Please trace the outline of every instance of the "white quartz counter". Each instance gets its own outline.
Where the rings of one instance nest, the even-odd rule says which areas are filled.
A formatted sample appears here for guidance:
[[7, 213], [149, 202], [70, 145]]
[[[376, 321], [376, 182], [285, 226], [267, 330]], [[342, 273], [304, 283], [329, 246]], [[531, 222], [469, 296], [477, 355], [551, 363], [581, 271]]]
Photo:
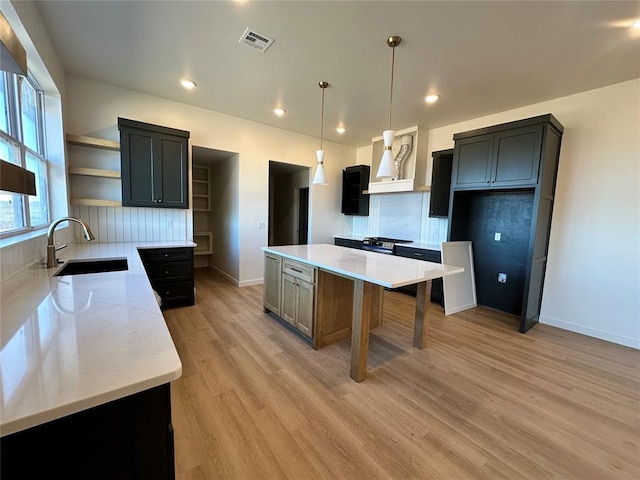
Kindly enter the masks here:
[[53, 277], [58, 268], [46, 269], [36, 264], [0, 284], [0, 360], [1, 388], [0, 435], [4, 436], [175, 380], [181, 375], [182, 366], [136, 248], [194, 247], [193, 242], [160, 242], [132, 244], [91, 243], [71, 245], [57, 253], [61, 260], [116, 257], [127, 257], [129, 270], [93, 274]]
[[395, 288], [463, 272], [462, 268], [372, 252], [325, 244], [314, 244], [310, 245], [295, 245], [271, 247], [263, 247], [264, 251], [303, 262], [331, 272], [362, 280], [389, 288]]

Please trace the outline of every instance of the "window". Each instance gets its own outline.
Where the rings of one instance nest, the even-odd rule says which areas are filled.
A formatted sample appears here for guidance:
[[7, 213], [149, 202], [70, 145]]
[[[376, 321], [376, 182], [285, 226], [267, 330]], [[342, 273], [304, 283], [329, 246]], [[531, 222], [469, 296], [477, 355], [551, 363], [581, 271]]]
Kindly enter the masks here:
[[49, 224], [48, 163], [45, 155], [44, 114], [43, 92], [34, 79], [7, 72], [0, 72], [0, 158], [25, 168], [35, 174], [37, 195], [32, 196], [0, 191], [0, 236], [10, 235], [45, 227]]

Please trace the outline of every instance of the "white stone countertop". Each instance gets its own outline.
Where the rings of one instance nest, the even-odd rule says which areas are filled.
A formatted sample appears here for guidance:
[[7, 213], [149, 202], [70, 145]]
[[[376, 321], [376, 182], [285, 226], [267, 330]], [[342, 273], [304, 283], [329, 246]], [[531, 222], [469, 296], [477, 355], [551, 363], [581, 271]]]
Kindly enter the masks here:
[[[428, 250], [441, 251], [442, 249], [441, 244], [434, 244], [415, 242], [409, 243], [400, 243], [396, 246], [401, 246]], [[334, 235], [334, 238], [339, 238], [349, 240], [361, 241], [367, 238], [363, 236], [347, 235]]]
[[4, 436], [169, 382], [181, 377], [182, 365], [136, 248], [194, 247], [194, 242], [84, 243], [71, 245], [57, 253], [61, 260], [118, 257], [127, 257], [129, 270], [80, 275], [53, 277], [58, 268], [47, 269], [35, 264], [0, 284], [0, 373], [1, 377], [0, 404], [0, 435]]
[[381, 254], [374, 252], [324, 244], [314, 244], [310, 245], [291, 245], [285, 246], [263, 247], [262, 250], [318, 267], [327, 271], [362, 280], [389, 288], [396, 288], [462, 272], [463, 268], [390, 255]]

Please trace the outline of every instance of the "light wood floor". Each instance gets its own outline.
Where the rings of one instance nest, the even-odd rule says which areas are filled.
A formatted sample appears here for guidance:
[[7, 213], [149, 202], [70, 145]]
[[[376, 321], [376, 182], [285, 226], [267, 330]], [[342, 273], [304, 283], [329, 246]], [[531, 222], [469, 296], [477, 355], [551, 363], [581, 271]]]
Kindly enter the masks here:
[[164, 312], [183, 364], [183, 376], [172, 385], [177, 477], [181, 479], [521, 479], [640, 479], [640, 352], [540, 324], [524, 335], [517, 333], [514, 318], [481, 307], [444, 318], [442, 308], [431, 304], [428, 347], [423, 351], [412, 348], [412, 323], [415, 298], [400, 294], [385, 292], [384, 325], [371, 333], [367, 379], [358, 385], [349, 378], [349, 340], [315, 351], [262, 311], [262, 286], [238, 288], [208, 269], [197, 269], [197, 305]]

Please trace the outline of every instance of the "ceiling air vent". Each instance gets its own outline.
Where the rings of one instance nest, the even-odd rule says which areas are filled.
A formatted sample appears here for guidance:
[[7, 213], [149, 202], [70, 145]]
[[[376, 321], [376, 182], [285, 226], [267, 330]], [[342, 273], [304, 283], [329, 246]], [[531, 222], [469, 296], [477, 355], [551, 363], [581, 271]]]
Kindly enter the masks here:
[[247, 45], [263, 53], [265, 52], [274, 41], [274, 40], [247, 28], [239, 40], [239, 44], [240, 43]]

